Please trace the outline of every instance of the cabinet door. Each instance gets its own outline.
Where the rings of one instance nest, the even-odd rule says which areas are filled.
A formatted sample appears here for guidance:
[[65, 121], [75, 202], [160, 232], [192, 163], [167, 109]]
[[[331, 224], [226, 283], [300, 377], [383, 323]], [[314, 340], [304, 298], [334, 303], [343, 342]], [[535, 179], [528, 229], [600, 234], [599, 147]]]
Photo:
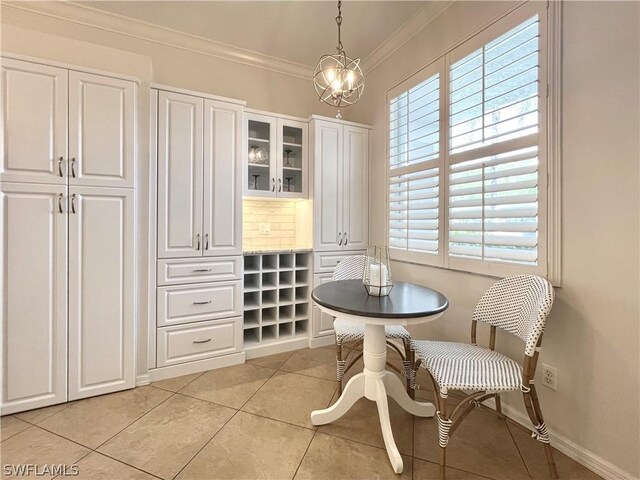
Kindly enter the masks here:
[[70, 185], [104, 186], [113, 187], [134, 187], [135, 128], [135, 83], [129, 81], [74, 71], [69, 71], [69, 80], [69, 180]]
[[343, 178], [343, 196], [344, 200], [343, 213], [343, 249], [361, 249], [366, 247], [368, 242], [368, 168], [369, 134], [368, 129], [345, 125], [344, 129]]
[[314, 201], [315, 243], [314, 250], [325, 251], [338, 250], [342, 249], [343, 199], [343, 193], [342, 189], [343, 177], [342, 157], [343, 153], [342, 140], [342, 125], [321, 121], [314, 121]]
[[282, 119], [278, 119], [277, 123], [278, 135], [278, 148], [277, 161], [278, 165], [277, 178], [277, 196], [284, 198], [308, 198], [308, 162], [307, 139], [308, 124], [303, 122]]
[[209, 100], [205, 100], [204, 109], [204, 179], [203, 196], [204, 200], [203, 215], [203, 251], [205, 256], [226, 255], [240, 255], [242, 251], [242, 206], [241, 191], [242, 163], [240, 157], [242, 122], [242, 106]]
[[276, 118], [267, 116], [249, 113], [245, 115], [247, 126], [245, 133], [244, 150], [243, 154], [245, 166], [243, 176], [244, 188], [243, 186], [244, 196], [276, 197], [277, 165], [277, 137]]
[[[313, 337], [320, 337], [333, 334], [334, 333], [333, 324], [334, 319], [333, 316], [323, 313], [314, 302], [312, 320], [313, 326], [312, 331]], [[323, 274], [314, 274], [314, 288], [324, 283], [332, 281], [333, 273], [327, 273]]]
[[2, 160], [0, 167], [0, 180], [4, 181], [33, 183], [66, 184], [67, 136], [67, 94], [68, 74], [67, 70], [26, 62], [2, 58], [2, 112], [0, 120]]
[[168, 258], [202, 256], [202, 237], [203, 135], [203, 99], [183, 94], [159, 91], [158, 135], [158, 258]]
[[133, 190], [95, 187], [70, 187], [69, 212], [69, 401], [135, 387], [134, 356], [134, 202]]
[[1, 290], [2, 344], [2, 367], [1, 371], [2, 397], [2, 415], [63, 402], [67, 400], [67, 223], [65, 186], [4, 183], [1, 191], [2, 205], [0, 223], [2, 227], [2, 286]]

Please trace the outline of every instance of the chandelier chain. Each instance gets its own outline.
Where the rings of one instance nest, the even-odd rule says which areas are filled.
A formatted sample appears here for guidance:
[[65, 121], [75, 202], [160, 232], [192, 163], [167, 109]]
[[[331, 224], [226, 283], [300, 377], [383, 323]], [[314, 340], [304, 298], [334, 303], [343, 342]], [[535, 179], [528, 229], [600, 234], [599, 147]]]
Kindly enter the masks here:
[[343, 46], [341, 40], [341, 25], [342, 21], [341, 8], [342, 0], [338, 1], [338, 15], [335, 20], [336, 20], [337, 25], [338, 29], [338, 42], [337, 49], [339, 53], [343, 53]]

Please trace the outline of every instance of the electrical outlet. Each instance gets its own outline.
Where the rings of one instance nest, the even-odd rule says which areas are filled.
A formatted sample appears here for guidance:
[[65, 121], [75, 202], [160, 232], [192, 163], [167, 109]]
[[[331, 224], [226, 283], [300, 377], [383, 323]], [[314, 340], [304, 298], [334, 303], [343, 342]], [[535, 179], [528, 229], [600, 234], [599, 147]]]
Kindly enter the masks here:
[[263, 235], [267, 235], [270, 234], [271, 230], [271, 224], [269, 223], [260, 223], [259, 226], [259, 234]]
[[555, 367], [550, 366], [546, 364], [542, 364], [542, 384], [554, 390], [557, 390], [557, 371]]

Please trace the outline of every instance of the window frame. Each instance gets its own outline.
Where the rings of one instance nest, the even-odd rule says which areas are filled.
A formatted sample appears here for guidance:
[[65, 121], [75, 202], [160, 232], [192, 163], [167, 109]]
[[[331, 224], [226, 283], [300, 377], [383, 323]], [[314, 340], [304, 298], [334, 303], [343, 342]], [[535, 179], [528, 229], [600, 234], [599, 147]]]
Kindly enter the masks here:
[[[539, 275], [547, 278], [555, 285], [561, 284], [560, 244], [560, 184], [560, 131], [561, 125], [560, 104], [560, 30], [561, 2], [537, 2], [529, 1], [504, 13], [472, 35], [447, 49], [421, 69], [387, 91], [386, 100], [386, 176], [386, 237], [389, 242], [389, 206], [391, 177], [396, 176], [390, 167], [390, 101], [439, 72], [439, 117], [440, 121], [439, 178], [438, 254], [388, 247], [393, 260], [497, 277], [526, 273]], [[538, 180], [538, 262], [536, 266], [516, 263], [451, 257], [448, 252], [449, 232], [449, 176], [450, 172], [449, 135], [449, 86], [451, 65], [537, 14], [539, 18], [539, 32], [540, 40], [539, 63]], [[491, 152], [492, 148], [499, 149], [505, 146], [497, 143], [472, 150], [476, 152]]]

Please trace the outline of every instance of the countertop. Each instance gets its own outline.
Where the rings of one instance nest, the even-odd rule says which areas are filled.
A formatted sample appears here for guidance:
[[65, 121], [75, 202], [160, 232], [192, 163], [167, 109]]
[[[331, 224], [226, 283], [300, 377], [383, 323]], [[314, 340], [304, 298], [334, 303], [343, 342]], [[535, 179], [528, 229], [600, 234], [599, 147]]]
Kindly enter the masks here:
[[290, 253], [294, 253], [311, 252], [314, 250], [311, 248], [293, 248], [289, 249], [272, 249], [250, 250], [244, 250], [242, 255], [254, 255], [267, 254]]

